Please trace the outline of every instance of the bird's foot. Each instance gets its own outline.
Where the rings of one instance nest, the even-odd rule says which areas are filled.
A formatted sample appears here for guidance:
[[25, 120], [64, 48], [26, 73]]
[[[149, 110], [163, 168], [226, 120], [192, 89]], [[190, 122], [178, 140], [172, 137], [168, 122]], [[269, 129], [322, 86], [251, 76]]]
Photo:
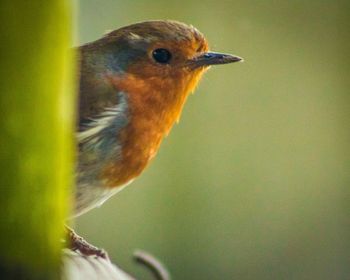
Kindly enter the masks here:
[[77, 234], [74, 230], [66, 226], [67, 234], [67, 242], [69, 243], [68, 247], [72, 250], [75, 251], [79, 251], [82, 255], [89, 256], [95, 256], [100, 257], [109, 261], [109, 257], [106, 251], [95, 246], [89, 243], [83, 238]]

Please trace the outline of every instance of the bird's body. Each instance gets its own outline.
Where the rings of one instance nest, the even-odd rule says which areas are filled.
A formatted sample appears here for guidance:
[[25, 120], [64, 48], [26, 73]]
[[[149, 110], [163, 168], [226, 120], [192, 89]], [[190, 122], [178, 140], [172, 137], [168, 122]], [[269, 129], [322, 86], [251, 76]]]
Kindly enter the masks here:
[[233, 62], [242, 60], [234, 56], [208, 52], [208, 45], [203, 35], [193, 27], [173, 21], [149, 21], [128, 26], [112, 32], [98, 40], [80, 47], [80, 71], [78, 135], [79, 152], [76, 179], [77, 183], [75, 215], [79, 215], [100, 204], [133, 180], [142, 172], [158, 150], [162, 140], [169, 132], [174, 123], [178, 120], [187, 97], [195, 88], [201, 76], [209, 65]]

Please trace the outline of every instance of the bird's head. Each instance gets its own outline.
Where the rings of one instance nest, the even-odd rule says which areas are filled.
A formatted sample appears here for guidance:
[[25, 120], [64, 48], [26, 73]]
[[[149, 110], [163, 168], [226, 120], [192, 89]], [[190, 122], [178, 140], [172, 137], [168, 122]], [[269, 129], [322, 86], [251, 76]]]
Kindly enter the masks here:
[[203, 72], [211, 65], [231, 63], [242, 59], [232, 55], [209, 52], [208, 44], [204, 36], [194, 27], [175, 21], [148, 21], [127, 26], [109, 33], [104, 37], [83, 47], [84, 63], [92, 66], [97, 73], [97, 78], [112, 83], [118, 90], [129, 93], [132, 102], [145, 109], [147, 104], [151, 104], [150, 111], [157, 111], [158, 115], [169, 120], [169, 124], [177, 119], [188, 94], [194, 90]]

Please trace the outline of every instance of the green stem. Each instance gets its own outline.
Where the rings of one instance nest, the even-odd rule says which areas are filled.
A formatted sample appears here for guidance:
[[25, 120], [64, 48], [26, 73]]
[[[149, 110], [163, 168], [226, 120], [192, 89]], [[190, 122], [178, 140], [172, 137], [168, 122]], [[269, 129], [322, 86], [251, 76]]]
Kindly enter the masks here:
[[72, 182], [73, 130], [73, 106], [75, 97], [73, 93], [73, 57], [69, 50], [71, 42], [71, 10], [68, 2], [60, 0], [39, 0], [35, 1], [19, 0], [0, 0], [0, 34], [1, 38], [0, 51], [0, 203], [0, 271], [1, 279], [58, 279], [59, 275], [61, 240], [63, 233], [63, 222], [67, 212], [68, 189]]

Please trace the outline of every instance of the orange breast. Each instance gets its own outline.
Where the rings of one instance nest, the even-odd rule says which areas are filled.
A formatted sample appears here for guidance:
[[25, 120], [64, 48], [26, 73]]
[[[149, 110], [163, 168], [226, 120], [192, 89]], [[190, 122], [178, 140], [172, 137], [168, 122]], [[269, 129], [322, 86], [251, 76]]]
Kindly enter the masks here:
[[125, 184], [140, 174], [155, 155], [158, 150], [163, 137], [168, 134], [173, 124], [178, 120], [184, 104], [188, 95], [194, 88], [200, 77], [201, 72], [196, 75], [185, 77], [179, 77], [176, 85], [171, 81], [166, 81], [154, 78], [146, 80], [139, 80], [130, 74], [122, 79], [118, 78], [112, 78], [112, 82], [116, 87], [127, 95], [129, 108], [129, 124], [123, 129], [117, 139], [121, 145], [121, 158], [109, 163], [105, 169], [102, 175], [108, 186], [115, 187]]

